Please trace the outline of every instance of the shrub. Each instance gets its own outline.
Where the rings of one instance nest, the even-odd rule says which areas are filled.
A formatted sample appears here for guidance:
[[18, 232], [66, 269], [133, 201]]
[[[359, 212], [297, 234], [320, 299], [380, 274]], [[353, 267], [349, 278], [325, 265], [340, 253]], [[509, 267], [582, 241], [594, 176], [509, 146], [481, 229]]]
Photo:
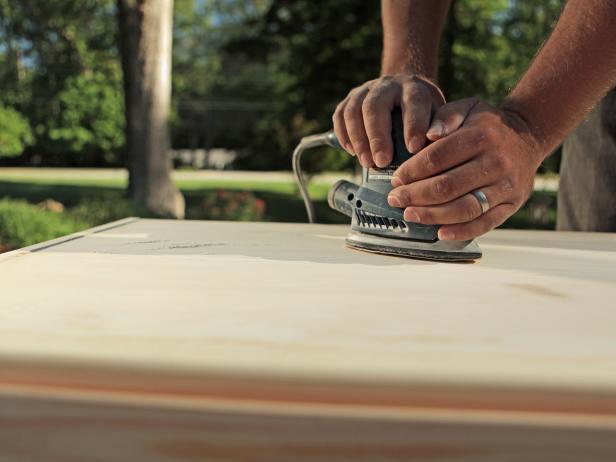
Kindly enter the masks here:
[[199, 218], [217, 220], [257, 221], [262, 220], [265, 214], [266, 205], [264, 201], [248, 191], [240, 191], [242, 192], [220, 190], [209, 194], [202, 200], [200, 214]]
[[0, 157], [4, 156], [7, 157], [21, 155], [25, 148], [32, 143], [33, 138], [29, 122], [18, 112], [11, 108], [0, 105]]
[[79, 204], [67, 211], [67, 215], [77, 221], [87, 223], [89, 227], [97, 226], [106, 223], [132, 216], [147, 217], [151, 216], [151, 214], [135, 205], [132, 201], [122, 198], [109, 195], [100, 199], [86, 199], [80, 202]]
[[[142, 209], [129, 200], [122, 198], [120, 194], [110, 194], [102, 197], [85, 199], [75, 206], [62, 211], [62, 204], [49, 200], [41, 202], [38, 206], [19, 200], [0, 199], [0, 252], [30, 245], [131, 216], [153, 217], [153, 215]], [[191, 210], [191, 218], [222, 220], [258, 221], [263, 219], [265, 214], [265, 202], [250, 192], [220, 191], [208, 193], [200, 205]]]
[[79, 231], [88, 227], [87, 224], [67, 217], [60, 213], [49, 211], [23, 201], [18, 201], [3, 199], [0, 202], [0, 245], [6, 250], [13, 249], [30, 245]]

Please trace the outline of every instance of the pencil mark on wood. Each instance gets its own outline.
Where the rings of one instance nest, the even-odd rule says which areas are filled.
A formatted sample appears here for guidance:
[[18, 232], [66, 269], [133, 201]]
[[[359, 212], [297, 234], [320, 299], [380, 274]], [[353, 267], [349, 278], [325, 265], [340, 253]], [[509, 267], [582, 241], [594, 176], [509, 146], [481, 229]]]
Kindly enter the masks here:
[[513, 283], [509, 283], [508, 286], [538, 295], [554, 298], [568, 298], [563, 294], [553, 290], [547, 287], [535, 284], [531, 284]]

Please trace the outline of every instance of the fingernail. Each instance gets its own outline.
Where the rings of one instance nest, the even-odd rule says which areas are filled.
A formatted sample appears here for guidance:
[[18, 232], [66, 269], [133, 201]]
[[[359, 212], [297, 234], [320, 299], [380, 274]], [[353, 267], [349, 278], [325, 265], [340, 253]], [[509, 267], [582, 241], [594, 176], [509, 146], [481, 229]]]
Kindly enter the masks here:
[[424, 138], [425, 137], [417, 135], [419, 136], [414, 136], [410, 139], [408, 147], [409, 152], [414, 154], [421, 150], [425, 143], [424, 142]]
[[443, 228], [439, 229], [438, 234], [439, 239], [444, 240], [453, 240], [454, 238], [454, 234], [450, 231], [446, 229], [441, 229]]
[[383, 152], [379, 152], [375, 154], [375, 161], [378, 167], [385, 167], [389, 164], [389, 160], [388, 156], [384, 153]]
[[428, 138], [440, 138], [444, 136], [445, 134], [445, 125], [439, 120], [435, 120], [437, 121], [434, 121], [426, 134]]
[[366, 154], [362, 154], [363, 164], [366, 168], [370, 168], [374, 167], [374, 162], [370, 153], [364, 153]]
[[420, 219], [418, 215], [413, 209], [407, 208], [404, 212], [404, 219], [407, 221], [418, 223], [420, 222]]
[[394, 188], [401, 186], [404, 184], [402, 180], [397, 176], [393, 176], [391, 180], [391, 183]]
[[398, 197], [392, 194], [391, 194], [389, 195], [388, 196], [388, 202], [390, 206], [399, 208], [401, 205], [400, 201]]
[[353, 150], [352, 145], [350, 143], [346, 143], [344, 146], [346, 151], [350, 154], [354, 156], [355, 156], [355, 154]]

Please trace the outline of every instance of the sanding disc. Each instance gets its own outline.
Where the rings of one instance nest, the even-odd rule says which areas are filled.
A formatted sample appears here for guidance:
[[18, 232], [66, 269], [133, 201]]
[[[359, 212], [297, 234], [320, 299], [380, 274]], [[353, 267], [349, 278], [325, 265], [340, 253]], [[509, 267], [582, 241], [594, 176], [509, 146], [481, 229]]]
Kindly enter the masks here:
[[347, 245], [352, 248], [381, 254], [435, 261], [450, 262], [455, 262], [472, 261], [481, 258], [482, 254], [481, 250], [475, 241], [437, 241], [432, 243], [378, 236], [355, 231], [351, 231], [347, 236], [346, 241]]

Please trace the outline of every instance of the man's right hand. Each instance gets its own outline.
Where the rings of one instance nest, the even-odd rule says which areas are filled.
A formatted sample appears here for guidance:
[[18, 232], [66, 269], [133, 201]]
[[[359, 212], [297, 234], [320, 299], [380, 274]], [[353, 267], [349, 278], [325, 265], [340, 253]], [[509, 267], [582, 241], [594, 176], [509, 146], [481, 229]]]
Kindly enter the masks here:
[[392, 76], [385, 76], [368, 82], [350, 91], [346, 98], [338, 105], [333, 116], [334, 130], [341, 145], [352, 155], [356, 155], [363, 167], [384, 167], [390, 164], [393, 154], [393, 144], [391, 136], [391, 113], [394, 107], [400, 106], [402, 112], [405, 144], [411, 153], [419, 152], [427, 143], [427, 133], [430, 129], [429, 139], [443, 138], [445, 128], [438, 125], [430, 127], [431, 119], [434, 112], [445, 103], [444, 95], [436, 85], [427, 79], [413, 74], [399, 74]]

